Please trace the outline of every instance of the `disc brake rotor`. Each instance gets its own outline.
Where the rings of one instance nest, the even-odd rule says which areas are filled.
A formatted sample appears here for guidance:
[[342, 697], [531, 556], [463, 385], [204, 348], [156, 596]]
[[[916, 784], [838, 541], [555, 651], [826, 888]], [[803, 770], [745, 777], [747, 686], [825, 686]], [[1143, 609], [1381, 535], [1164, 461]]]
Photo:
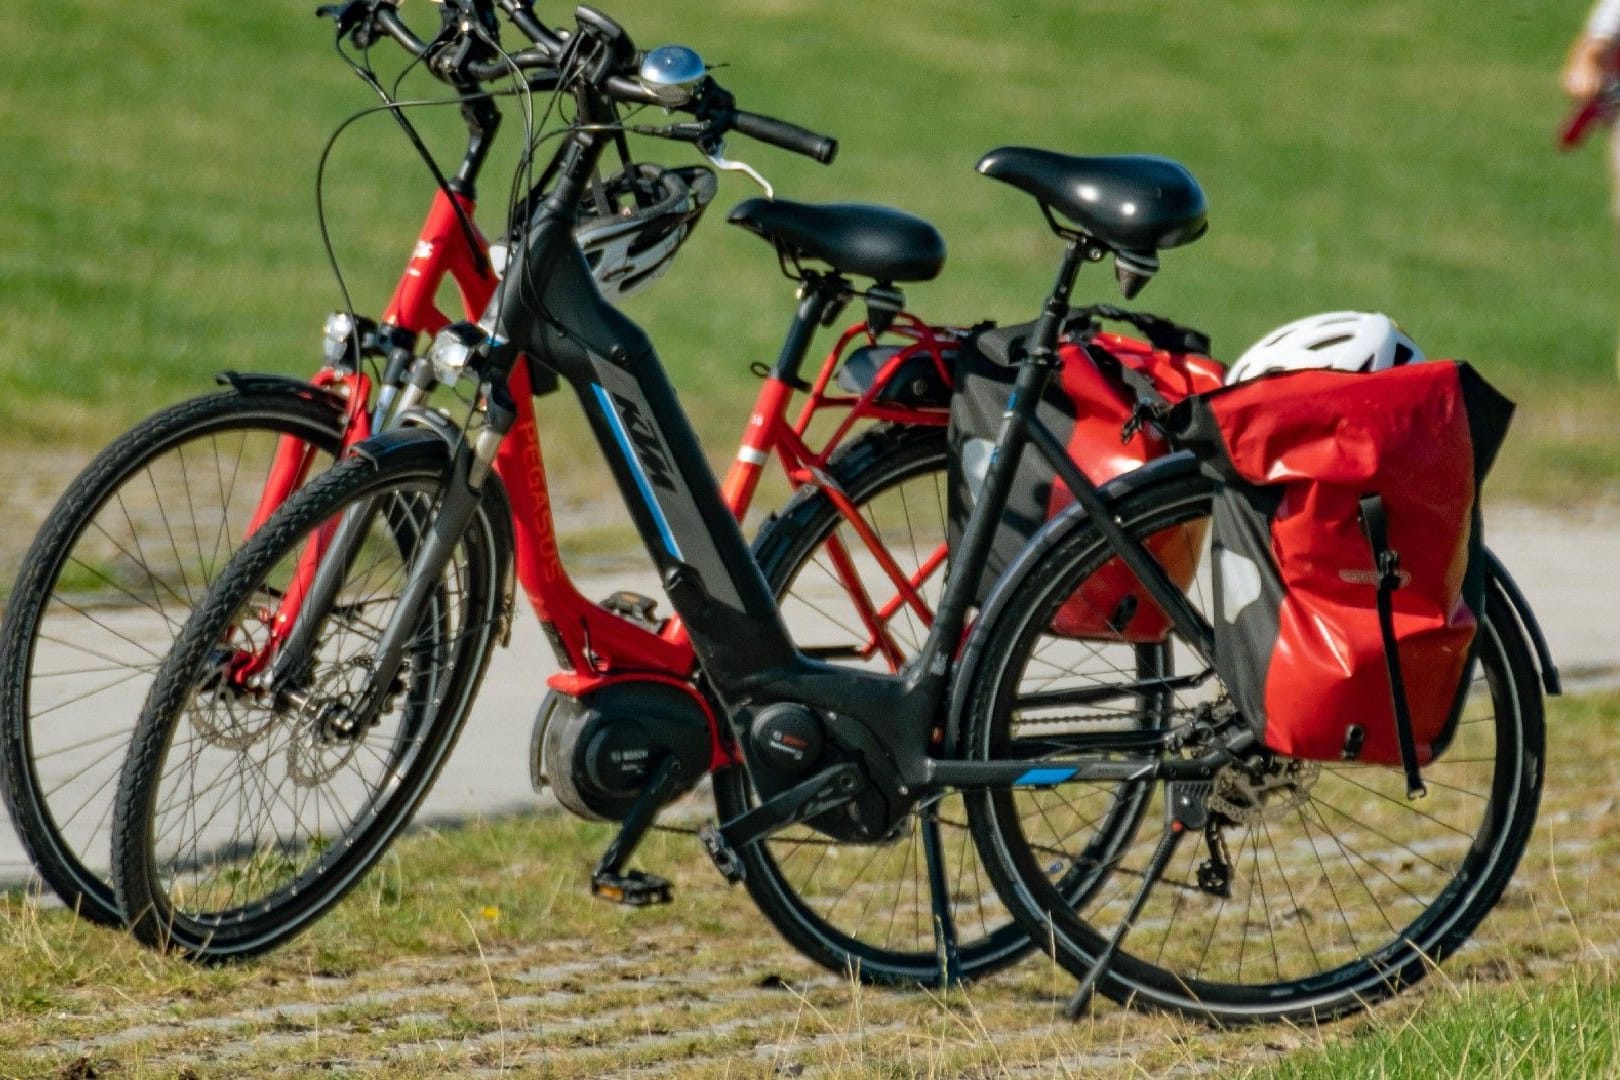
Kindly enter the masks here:
[[1296, 759], [1274, 758], [1258, 769], [1248, 769], [1233, 765], [1226, 766], [1216, 775], [1213, 789], [1208, 798], [1208, 809], [1223, 816], [1236, 825], [1249, 826], [1265, 820], [1275, 820], [1309, 802], [1311, 791], [1321, 774], [1320, 763]]

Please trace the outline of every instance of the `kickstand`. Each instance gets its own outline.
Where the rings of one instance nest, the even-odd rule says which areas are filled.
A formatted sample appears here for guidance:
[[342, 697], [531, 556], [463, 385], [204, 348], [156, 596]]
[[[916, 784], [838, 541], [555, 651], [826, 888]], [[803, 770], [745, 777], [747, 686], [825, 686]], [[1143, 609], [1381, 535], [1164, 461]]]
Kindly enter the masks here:
[[1209, 781], [1171, 781], [1166, 786], [1167, 807], [1164, 831], [1143, 872], [1141, 886], [1120, 924], [1085, 976], [1065, 1009], [1066, 1019], [1077, 1021], [1092, 999], [1096, 986], [1106, 973], [1145, 905], [1150, 892], [1162, 876], [1183, 836], [1190, 830], [1202, 830], [1208, 821], [1207, 798], [1213, 786]]
[[671, 902], [671, 887], [666, 879], [639, 871], [624, 872], [623, 867], [652, 824], [657, 814], [676, 788], [681, 768], [677, 757], [671, 753], [658, 762], [646, 786], [631, 806], [623, 821], [620, 829], [591, 874], [591, 893], [597, 897], [632, 906]]
[[946, 987], [958, 985], [962, 978], [957, 935], [951, 910], [949, 884], [947, 880], [937, 814], [937, 803], [918, 808], [919, 825], [927, 869], [934, 925], [936, 954], [941, 966], [942, 985]]

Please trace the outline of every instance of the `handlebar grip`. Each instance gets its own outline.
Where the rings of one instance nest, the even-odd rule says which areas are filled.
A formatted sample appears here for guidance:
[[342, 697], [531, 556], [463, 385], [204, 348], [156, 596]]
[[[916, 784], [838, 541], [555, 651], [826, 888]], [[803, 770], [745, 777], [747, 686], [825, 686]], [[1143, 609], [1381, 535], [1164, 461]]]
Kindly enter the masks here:
[[732, 128], [757, 140], [812, 158], [822, 164], [830, 164], [837, 154], [838, 143], [835, 138], [819, 134], [794, 124], [763, 115], [737, 110], [734, 115]]

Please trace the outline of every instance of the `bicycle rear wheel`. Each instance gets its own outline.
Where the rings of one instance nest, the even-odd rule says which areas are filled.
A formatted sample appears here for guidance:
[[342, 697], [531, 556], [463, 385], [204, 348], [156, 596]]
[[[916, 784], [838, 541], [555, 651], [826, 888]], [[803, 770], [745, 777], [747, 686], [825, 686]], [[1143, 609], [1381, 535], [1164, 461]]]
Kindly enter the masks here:
[[307, 387], [289, 385], [207, 395], [161, 410], [111, 443], [75, 478], [36, 535], [9, 599], [0, 638], [0, 784], [16, 830], [42, 880], [70, 907], [91, 922], [121, 924], [107, 867], [113, 799], [140, 700], [193, 607], [244, 539], [281, 438], [294, 439], [306, 450], [311, 475], [329, 468], [342, 438], [342, 405]]
[[[892, 671], [920, 649], [945, 579], [947, 444], [943, 427], [878, 427], [853, 442], [832, 463], [831, 474], [894, 566], [886, 571], [824, 489], [805, 487], [760, 536], [756, 546], [762, 569], [801, 648], [811, 655]], [[1031, 949], [1030, 936], [1003, 905], [977, 855], [960, 795], [951, 794], [913, 810], [896, 838], [884, 843], [858, 844], [835, 841], [806, 825], [795, 826], [740, 851], [748, 889], [756, 903], [793, 947], [824, 966], [874, 983], [944, 985], [949, 977], [936, 934], [924, 829], [937, 830], [962, 979], [980, 978], [1014, 962]], [[718, 811], [728, 820], [757, 802], [742, 769], [730, 769], [713, 778]], [[922, 602], [910, 606], [893, 576], [896, 571]], [[1139, 812], [1140, 799], [1123, 798], [1118, 805], [1121, 817]], [[1157, 649], [1146, 649], [1140, 659], [1145, 666], [1158, 662]], [[1089, 883], [1070, 881], [1072, 898]]]
[[[1214, 836], [1186, 837], [1098, 988], [1117, 1001], [1170, 1009], [1222, 1023], [1283, 1019], [1324, 1019], [1363, 1007], [1417, 981], [1468, 937], [1500, 896], [1529, 838], [1539, 799], [1543, 742], [1542, 710], [1532, 661], [1512, 616], [1493, 591], [1482, 620], [1475, 679], [1457, 735], [1444, 757], [1424, 769], [1430, 796], [1408, 803], [1400, 769], [1276, 760], [1261, 782], [1229, 766], [1214, 778]], [[1066, 784], [973, 794], [968, 805], [981, 856], [1009, 904], [1028, 928], [1051, 942], [1058, 960], [1078, 976], [1086, 973], [1134, 899], [1159, 830], [1114, 837], [1096, 823], [1095, 808], [1118, 796], [1113, 785]], [[1056, 606], [1111, 556], [1100, 535], [1082, 522], [1029, 556], [987, 613], [991, 629], [969, 659], [970, 756], [987, 760], [1038, 750], [1041, 742], [1100, 719], [1056, 702], [1058, 691], [1109, 685], [1096, 658], [1117, 645], [1055, 638], [1047, 631]], [[1120, 504], [1118, 517], [1139, 538], [1209, 514], [1209, 483], [1191, 478], [1150, 489]], [[1123, 703], [1165, 695], [1175, 716], [1223, 694], [1214, 675], [1158, 690], [1136, 684], [1121, 671], [1111, 678]], [[1104, 884], [1077, 906], [1065, 898], [1061, 883], [1079, 867], [1111, 869]], [[1162, 787], [1156, 784], [1145, 821], [1164, 820]], [[1188, 650], [1178, 650], [1178, 671], [1199, 672]], [[1197, 583], [1189, 593], [1207, 611], [1207, 591]]]
[[[433, 524], [448, 464], [441, 454], [433, 460], [377, 464], [359, 455], [343, 462], [291, 500], [239, 551], [184, 629], [152, 686], [120, 784], [113, 826], [113, 880], [134, 934], [146, 943], [211, 961], [260, 953], [290, 938], [342, 897], [404, 827], [449, 755], [496, 639], [505, 604], [504, 571], [510, 553], [509, 518], [497, 481], [488, 482], [484, 504], [418, 614], [402, 673], [372, 715], [358, 715], [358, 702], [369, 699], [372, 650], [398, 604], [413, 553]], [[325, 611], [299, 693], [270, 700], [230, 677], [232, 659], [259, 655], [305, 552], [352, 508], [367, 522], [330, 609]]]

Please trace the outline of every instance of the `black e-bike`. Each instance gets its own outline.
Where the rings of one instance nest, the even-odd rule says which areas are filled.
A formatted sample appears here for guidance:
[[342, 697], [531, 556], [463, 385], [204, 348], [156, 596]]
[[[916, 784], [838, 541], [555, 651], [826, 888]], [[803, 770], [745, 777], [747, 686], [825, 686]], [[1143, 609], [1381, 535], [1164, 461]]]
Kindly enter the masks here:
[[[1207, 220], [1204, 193], [1183, 166], [1155, 157], [1075, 157], [1012, 146], [986, 154], [977, 170], [1034, 196], [1064, 248], [1056, 280], [1027, 339], [991, 461], [922, 649], [894, 676], [810, 658], [798, 651], [645, 332], [600, 297], [569, 226], [602, 151], [625, 132], [618, 104], [658, 104], [690, 115], [676, 124], [627, 130], [717, 147], [730, 130], [816, 157], [829, 141], [793, 125], [741, 112], [711, 77], [661, 83], [623, 29], [583, 6], [567, 39], [540, 30], [533, 62], [556, 65], [576, 111], [545, 174], [550, 183], [476, 337], [436, 349], [444, 381], [476, 374], [479, 421], [464, 438], [428, 422], [376, 436], [289, 502], [238, 554], [186, 627], [150, 693], [120, 785], [114, 829], [114, 880], [132, 930], [145, 942], [207, 958], [252, 954], [285, 939], [335, 903], [403, 828], [455, 738], [438, 720], [477, 688], [482, 664], [457, 665], [458, 652], [504, 616], [498, 596], [474, 580], [524, 545], [524, 520], [492, 521], [490, 492], [521, 487], [546, 512], [541, 458], [507, 439], [527, 401], [525, 357], [557, 372], [575, 392], [699, 660], [691, 684], [634, 687], [640, 725], [670, 733], [666, 752], [637, 771], [612, 850], [619, 866], [663, 805], [710, 768], [728, 816], [701, 836], [718, 869], [735, 882], [762, 841], [789, 827], [808, 827], [847, 853], [879, 849], [918, 814], [936, 947], [915, 963], [949, 981], [964, 972], [960, 893], [939, 848], [939, 800], [958, 794], [987, 876], [1022, 930], [1083, 980], [1082, 991], [1223, 1021], [1339, 1015], [1400, 990], [1465, 940], [1501, 894], [1530, 835], [1540, 792], [1543, 730], [1537, 639], [1528, 610], [1503, 573], [1492, 580], [1469, 701], [1450, 752], [1428, 772], [1430, 797], [1408, 803], [1399, 769], [1294, 762], [1265, 752], [1220, 685], [1203, 583], [1180, 589], [1148, 547], [1158, 537], [1203, 544], [1213, 485], [1190, 453], [1175, 453], [1099, 488], [1088, 481], [1033, 410], [1054, 371], [1077, 272], [1110, 256], [1127, 297], [1158, 270], [1158, 251], [1197, 239]], [[979, 607], [972, 595], [1020, 456], [1033, 446], [1077, 500], [1038, 533]], [[1172, 629], [1158, 640], [1071, 638], [1053, 632], [1053, 614], [1094, 576], [1120, 561], [1137, 577], [1137, 610], [1162, 612]], [[906, 258], [891, 234], [857, 216], [819, 249], [881, 269]], [[560, 655], [591, 656], [580, 627], [550, 620], [543, 574], [529, 595]], [[249, 843], [217, 844], [220, 819], [253, 812], [287, 820]], [[290, 627], [265, 627], [264, 611], [288, 612], [284, 582], [317, 563]], [[297, 774], [291, 807], [254, 801], [272, 768]], [[850, 967], [882, 977], [886, 958], [849, 945]], [[787, 215], [770, 226], [783, 246], [808, 224]], [[197, 746], [222, 751], [227, 763], [199, 776]], [[926, 982], [926, 969], [885, 972]]]

